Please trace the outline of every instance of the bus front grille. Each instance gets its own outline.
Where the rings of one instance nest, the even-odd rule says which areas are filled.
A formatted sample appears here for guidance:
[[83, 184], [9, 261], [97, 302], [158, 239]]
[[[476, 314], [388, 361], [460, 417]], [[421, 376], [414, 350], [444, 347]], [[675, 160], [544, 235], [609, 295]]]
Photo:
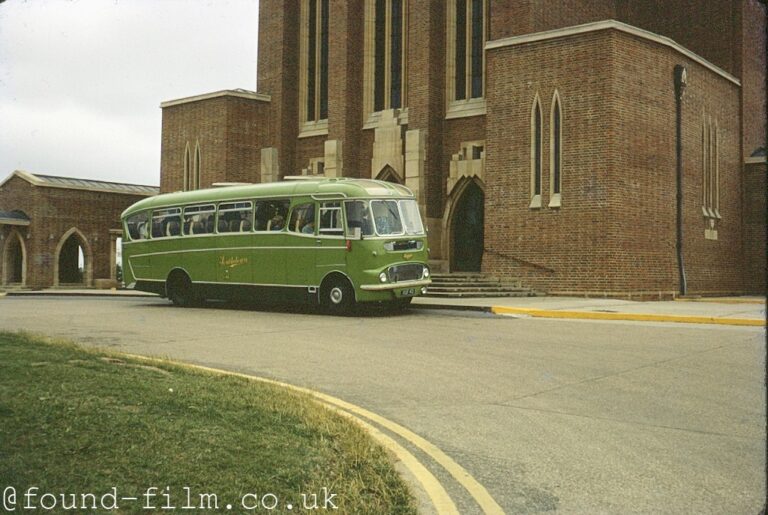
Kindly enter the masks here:
[[388, 278], [390, 282], [396, 282], [418, 280], [422, 278], [424, 265], [418, 264], [405, 264], [403, 265], [399, 265], [393, 266], [388, 269]]

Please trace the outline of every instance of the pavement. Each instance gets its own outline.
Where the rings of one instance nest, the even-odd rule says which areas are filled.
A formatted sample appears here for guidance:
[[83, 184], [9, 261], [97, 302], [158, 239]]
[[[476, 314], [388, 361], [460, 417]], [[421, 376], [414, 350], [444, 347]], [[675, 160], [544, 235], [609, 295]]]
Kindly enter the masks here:
[[[755, 326], [766, 326], [766, 298], [762, 296], [706, 297], [690, 297], [664, 301], [638, 301], [617, 299], [549, 296], [525, 297], [451, 298], [418, 297], [412, 302], [415, 308], [478, 311], [516, 317], [601, 320], [618, 320], [642, 322], [660, 322]], [[86, 289], [44, 289], [40, 290], [10, 290], [0, 295], [17, 296], [76, 296], [85, 297], [123, 296], [154, 297], [154, 294], [130, 290], [116, 289], [108, 290]]]
[[638, 301], [617, 299], [546, 296], [532, 297], [447, 299], [424, 297], [414, 299], [414, 304], [418, 307], [467, 309], [488, 311], [501, 315], [567, 319], [614, 320], [732, 325], [765, 326], [766, 320], [766, 297], [753, 297], [685, 298], [666, 301]]

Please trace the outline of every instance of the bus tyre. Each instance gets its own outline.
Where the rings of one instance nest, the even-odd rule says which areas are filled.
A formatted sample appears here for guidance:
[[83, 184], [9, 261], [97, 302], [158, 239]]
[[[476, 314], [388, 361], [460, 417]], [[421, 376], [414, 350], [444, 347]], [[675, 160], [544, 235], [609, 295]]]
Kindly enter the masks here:
[[195, 305], [197, 301], [190, 278], [184, 272], [178, 272], [170, 275], [166, 282], [166, 288], [167, 296], [175, 306], [182, 307], [187, 307]]
[[353, 289], [349, 282], [343, 278], [339, 277], [330, 279], [323, 286], [321, 290], [321, 302], [324, 308], [329, 312], [336, 314], [344, 313], [350, 310], [355, 302]]

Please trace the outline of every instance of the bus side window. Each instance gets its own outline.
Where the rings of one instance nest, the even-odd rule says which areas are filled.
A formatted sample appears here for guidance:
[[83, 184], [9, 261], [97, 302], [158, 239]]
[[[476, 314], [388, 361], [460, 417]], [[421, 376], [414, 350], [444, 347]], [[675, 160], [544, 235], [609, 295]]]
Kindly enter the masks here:
[[320, 222], [319, 231], [321, 235], [334, 236], [343, 236], [343, 230], [341, 208], [341, 203], [336, 201], [334, 202], [326, 202], [321, 205], [320, 212]]
[[152, 221], [152, 238], [158, 238], [174, 236], [180, 234], [181, 216], [181, 208], [176, 207], [158, 210], [153, 212]]
[[196, 235], [213, 233], [213, 219], [215, 211], [215, 207], [212, 203], [207, 205], [187, 206], [184, 210], [184, 216], [183, 229], [185, 235]]
[[159, 219], [153, 219], [152, 226], [152, 237], [155, 238], [162, 237], [163, 235], [163, 225], [161, 220]]
[[269, 219], [267, 214], [266, 203], [260, 201], [256, 201], [254, 207], [254, 231], [265, 231], [267, 227], [267, 223]]
[[314, 209], [314, 203], [307, 203], [295, 206], [292, 211], [288, 226], [288, 230], [294, 232], [306, 234], [314, 234], [315, 230]]
[[251, 201], [241, 201], [237, 202], [223, 203], [219, 204], [219, 210], [217, 228], [219, 233], [227, 233], [250, 232], [252, 224], [253, 208]]
[[369, 236], [373, 235], [373, 226], [368, 204], [368, 201], [357, 200], [352, 201], [345, 201], [345, 207], [347, 223], [350, 235], [354, 228], [360, 228], [362, 236]]
[[256, 231], [282, 231], [285, 227], [290, 201], [286, 199], [273, 199], [269, 200], [257, 200], [255, 209], [256, 213]]
[[148, 227], [149, 213], [145, 211], [130, 216], [126, 221], [126, 227], [129, 238], [132, 240], [148, 239]]

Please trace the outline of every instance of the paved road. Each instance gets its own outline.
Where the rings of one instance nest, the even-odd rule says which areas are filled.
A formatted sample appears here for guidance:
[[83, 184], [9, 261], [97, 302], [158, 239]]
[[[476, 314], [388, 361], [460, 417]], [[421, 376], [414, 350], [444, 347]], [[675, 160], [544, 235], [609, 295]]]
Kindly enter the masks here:
[[[532, 513], [554, 510], [570, 513], [757, 513], [765, 500], [765, 338], [763, 329], [675, 324], [520, 319], [482, 314], [416, 310], [397, 316], [328, 317], [302, 310], [287, 312], [219, 307], [177, 310], [162, 300], [146, 298], [97, 299], [0, 297], [0, 329], [28, 329], [128, 352], [155, 355], [277, 379], [321, 391], [366, 408], [407, 427], [441, 448], [478, 480], [508, 513]], [[468, 495], [431, 461], [417, 452], [447, 487], [463, 514], [480, 511]]]

